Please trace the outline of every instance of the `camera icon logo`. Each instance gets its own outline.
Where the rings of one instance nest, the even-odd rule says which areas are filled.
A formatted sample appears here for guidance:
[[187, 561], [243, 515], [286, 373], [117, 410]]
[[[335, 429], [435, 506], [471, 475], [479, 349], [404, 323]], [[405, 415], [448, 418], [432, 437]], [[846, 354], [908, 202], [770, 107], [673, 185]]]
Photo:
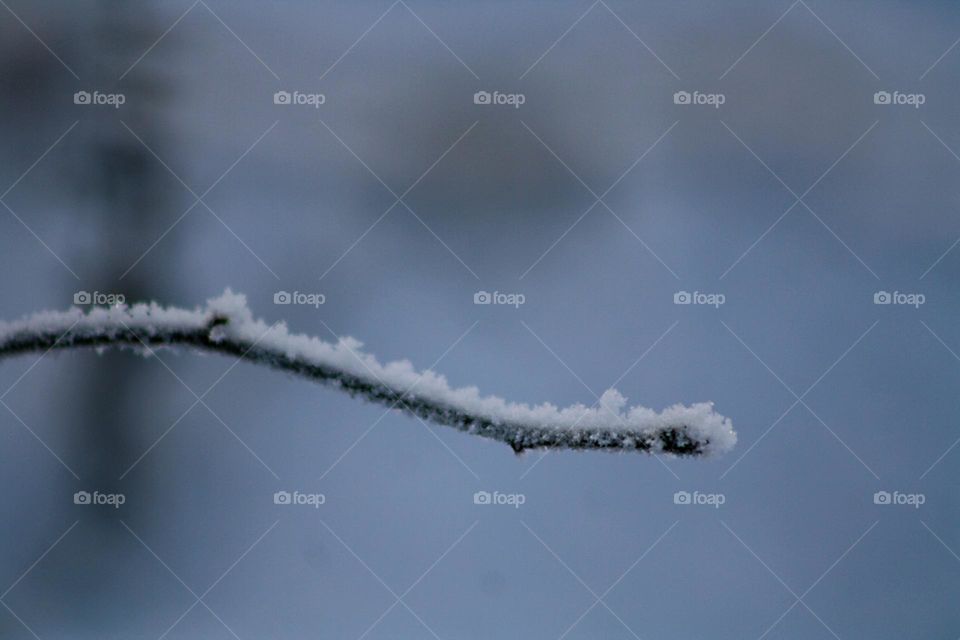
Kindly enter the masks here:
[[874, 104], [880, 105], [884, 105], [891, 104], [892, 98], [891, 94], [886, 91], [879, 91], [874, 93], [874, 97], [873, 98]]
[[681, 505], [687, 505], [691, 504], [691, 494], [686, 491], [678, 491], [674, 493], [673, 500], [674, 504]]
[[674, 294], [673, 298], [674, 304], [683, 305], [687, 305], [692, 303], [692, 297], [690, 293], [686, 291], [679, 291]]
[[492, 303], [492, 297], [490, 293], [485, 291], [479, 291], [474, 294], [473, 298], [474, 304], [478, 304], [485, 305]]
[[891, 494], [886, 491], [879, 491], [874, 493], [873, 500], [874, 504], [881, 505], [886, 505], [891, 504]]
[[284, 491], [279, 491], [274, 493], [273, 498], [274, 504], [281, 505], [289, 505], [292, 501], [292, 497], [290, 492]]
[[491, 104], [492, 100], [491, 93], [486, 91], [479, 91], [474, 94], [473, 98], [474, 104], [481, 105], [486, 105]]
[[678, 91], [673, 94], [673, 100], [674, 104], [681, 105], [686, 105], [691, 103], [691, 94], [686, 91]]
[[279, 291], [274, 293], [273, 300], [274, 304], [288, 305], [292, 303], [292, 297], [290, 293], [285, 291]]
[[82, 90], [74, 93], [73, 98], [74, 104], [82, 105], [86, 105], [91, 104], [91, 93]]
[[291, 104], [291, 93], [286, 91], [278, 91], [274, 93], [273, 100], [274, 104], [281, 105]]
[[73, 500], [74, 504], [81, 505], [86, 505], [91, 504], [91, 494], [86, 491], [79, 491], [73, 494]]
[[879, 291], [874, 293], [873, 300], [874, 304], [881, 305], [887, 305], [892, 303], [892, 298], [890, 293], [886, 291]]
[[474, 504], [481, 505], [487, 505], [492, 503], [492, 496], [490, 492], [484, 491], [478, 491], [473, 494], [473, 500]]
[[90, 293], [85, 291], [79, 291], [74, 293], [73, 301], [75, 305], [88, 305], [92, 303], [92, 298]]

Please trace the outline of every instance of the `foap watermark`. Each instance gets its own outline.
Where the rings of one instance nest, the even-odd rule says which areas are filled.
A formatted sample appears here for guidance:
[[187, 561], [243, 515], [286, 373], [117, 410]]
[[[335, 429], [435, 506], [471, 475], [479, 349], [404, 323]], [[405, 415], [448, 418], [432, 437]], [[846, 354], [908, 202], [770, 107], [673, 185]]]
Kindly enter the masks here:
[[713, 306], [717, 308], [725, 303], [726, 299], [724, 294], [720, 293], [709, 293], [697, 291], [692, 292], [684, 291], [678, 291], [673, 294], [673, 301], [675, 305], [700, 305]]
[[491, 293], [483, 290], [474, 293], [473, 298], [474, 305], [502, 305], [513, 306], [517, 308], [525, 303], [525, 295], [521, 293], [506, 293], [495, 291]]
[[73, 296], [73, 301], [75, 305], [105, 305], [110, 306], [125, 304], [125, 297], [123, 293], [103, 292], [95, 291], [91, 293], [87, 291], [76, 291]]
[[873, 100], [874, 104], [879, 105], [888, 105], [911, 106], [917, 109], [926, 102], [926, 96], [922, 93], [905, 93], [898, 91], [889, 92], [887, 91], [878, 91], [874, 93]]
[[502, 493], [498, 491], [491, 492], [485, 491], [478, 491], [473, 494], [473, 503], [476, 505], [501, 505], [512, 506], [518, 509], [527, 501], [524, 493]]
[[279, 105], [289, 105], [310, 106], [317, 109], [326, 102], [326, 98], [325, 94], [319, 93], [311, 93], [296, 91], [289, 92], [281, 90], [274, 93], [273, 100], [274, 104]]
[[299, 491], [276, 491], [273, 496], [273, 503], [277, 505], [285, 505], [310, 506], [317, 509], [326, 502], [325, 494], [319, 493], [303, 493]]
[[904, 493], [897, 491], [890, 492], [886, 491], [876, 491], [873, 496], [873, 503], [877, 505], [886, 505], [911, 506], [917, 509], [927, 501], [924, 493]]
[[698, 491], [689, 492], [687, 491], [676, 491], [673, 496], [673, 504], [681, 505], [711, 506], [718, 509], [727, 501], [724, 493], [705, 493]]
[[102, 493], [98, 491], [89, 492], [81, 490], [74, 493], [73, 498], [74, 505], [103, 505], [112, 506], [117, 509], [126, 502], [126, 498], [124, 494], [120, 493]]
[[273, 296], [273, 303], [279, 305], [308, 305], [317, 308], [325, 303], [325, 295], [321, 293], [307, 293], [296, 291], [292, 292], [282, 291], [276, 291]]
[[727, 101], [724, 93], [705, 93], [698, 91], [689, 92], [687, 91], [678, 91], [673, 94], [673, 103], [679, 105], [696, 105], [711, 106], [717, 109]]
[[896, 291], [892, 292], [884, 291], [876, 291], [873, 296], [873, 303], [876, 305], [900, 305], [911, 306], [918, 308], [925, 303], [925, 295], [921, 293], [908, 293]]
[[474, 104], [479, 105], [501, 105], [512, 106], [517, 109], [526, 102], [525, 94], [521, 93], [504, 93], [497, 91], [490, 92], [481, 90], [474, 93], [473, 100]]
[[97, 90], [90, 92], [83, 90], [73, 93], [73, 104], [82, 105], [111, 106], [117, 109], [126, 102], [126, 96], [122, 93], [103, 93]]

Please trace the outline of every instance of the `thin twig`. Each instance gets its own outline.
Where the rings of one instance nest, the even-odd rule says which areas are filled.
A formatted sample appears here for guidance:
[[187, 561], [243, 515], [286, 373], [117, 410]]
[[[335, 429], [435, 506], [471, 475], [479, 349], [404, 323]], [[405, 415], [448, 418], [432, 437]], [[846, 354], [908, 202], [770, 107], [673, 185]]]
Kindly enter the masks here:
[[43, 312], [14, 323], [0, 324], [0, 359], [31, 352], [80, 348], [128, 348], [142, 352], [162, 348], [185, 348], [225, 354], [305, 377], [356, 396], [472, 434], [505, 442], [518, 453], [532, 448], [615, 449], [694, 456], [729, 450], [737, 440], [729, 420], [715, 413], [708, 402], [688, 407], [677, 405], [659, 413], [637, 406], [622, 414], [624, 399], [613, 390], [605, 393], [603, 410], [577, 405], [560, 410], [550, 405], [532, 406], [510, 403], [496, 397], [480, 397], [475, 388], [451, 389], [444, 378], [429, 370], [417, 374], [408, 362], [381, 364], [372, 356], [360, 352], [361, 344], [346, 337], [336, 345], [311, 337], [289, 333], [282, 322], [272, 326], [252, 318], [244, 297], [228, 292], [200, 309], [188, 310], [149, 304], [91, 309], [87, 314], [76, 308], [63, 312]]

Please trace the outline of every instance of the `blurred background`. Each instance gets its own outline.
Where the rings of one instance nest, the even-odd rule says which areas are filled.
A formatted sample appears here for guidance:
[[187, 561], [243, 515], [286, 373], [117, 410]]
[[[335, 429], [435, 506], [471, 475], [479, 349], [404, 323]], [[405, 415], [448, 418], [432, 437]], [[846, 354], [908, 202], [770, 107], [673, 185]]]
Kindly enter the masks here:
[[[958, 449], [960, 166], [960, 10], [948, 2], [473, 2], [160, 2], [0, 2], [0, 204], [0, 319], [70, 306], [79, 291], [193, 307], [229, 288], [246, 294], [254, 315], [321, 338], [353, 335], [383, 361], [403, 358], [512, 401], [592, 404], [611, 385], [645, 407], [709, 401], [733, 421], [740, 443], [724, 457], [690, 460], [598, 453], [512, 454], [508, 447], [415, 420], [310, 383], [229, 359], [168, 352], [148, 360], [125, 352], [31, 354], [0, 363], [0, 528], [0, 634], [5, 638], [894, 638], [960, 636], [960, 453]], [[523, 306], [473, 304], [477, 292], [523, 294]], [[323, 305], [274, 304], [277, 292], [323, 294]], [[323, 497], [323, 505], [275, 504], [276, 492]], [[478, 491], [522, 498], [522, 505], [474, 504]], [[123, 497], [123, 505], [75, 504], [74, 493]]]

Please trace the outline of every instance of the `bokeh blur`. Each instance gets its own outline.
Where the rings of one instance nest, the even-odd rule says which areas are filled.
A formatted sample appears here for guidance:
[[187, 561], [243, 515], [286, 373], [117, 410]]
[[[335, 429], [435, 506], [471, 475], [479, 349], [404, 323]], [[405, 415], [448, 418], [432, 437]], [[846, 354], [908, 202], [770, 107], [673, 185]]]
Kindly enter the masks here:
[[[299, 379], [227, 358], [166, 351], [149, 360], [128, 352], [34, 354], [0, 361], [0, 637], [19, 638], [949, 638], [960, 636], [960, 422], [960, 247], [960, 46], [960, 11], [953, 2], [794, 1], [302, 2], [0, 0], [0, 319], [70, 306], [79, 292], [193, 307], [229, 288], [246, 294], [255, 315], [325, 339], [351, 334], [382, 360], [404, 359], [512, 401], [593, 404], [610, 385], [652, 409], [709, 400], [735, 424], [740, 443], [721, 458], [681, 460], [633, 454], [535, 452], [516, 457], [506, 446], [412, 419]], [[522, 294], [523, 305], [474, 304], [479, 293]], [[274, 303], [280, 292], [323, 295], [317, 305]]]

